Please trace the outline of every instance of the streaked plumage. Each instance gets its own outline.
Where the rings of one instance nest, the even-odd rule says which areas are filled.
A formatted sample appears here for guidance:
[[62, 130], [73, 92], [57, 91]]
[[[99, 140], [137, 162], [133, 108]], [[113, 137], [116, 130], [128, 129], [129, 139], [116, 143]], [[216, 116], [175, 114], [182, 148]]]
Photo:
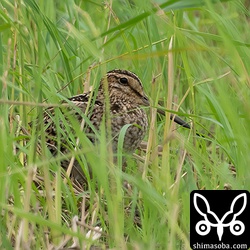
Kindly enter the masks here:
[[[101, 80], [97, 93], [94, 94], [95, 98], [91, 97], [91, 92], [74, 96], [65, 101], [61, 104], [60, 109], [64, 116], [56, 120], [55, 109], [53, 108], [46, 109], [44, 113], [44, 123], [46, 135], [46, 143], [52, 155], [62, 154], [66, 154], [77, 145], [72, 145], [72, 139], [67, 133], [72, 131], [71, 136], [76, 137], [72, 117], [81, 124], [84, 118], [89, 120], [89, 122], [86, 121], [82, 131], [89, 139], [92, 143], [96, 143], [95, 134], [92, 129], [99, 131], [106, 110], [105, 106], [107, 103], [105, 96], [104, 86], [108, 86], [109, 112], [109, 116], [111, 124], [111, 132], [113, 153], [117, 153], [117, 147], [118, 137], [121, 130], [125, 125], [129, 124], [131, 125], [127, 128], [123, 144], [123, 150], [127, 153], [133, 153], [139, 146], [144, 137], [147, 130], [148, 124], [147, 116], [144, 107], [149, 105], [148, 99], [144, 92], [142, 84], [139, 78], [132, 72], [125, 70], [116, 69], [108, 72]], [[70, 176], [81, 184], [85, 183], [85, 177], [79, 163], [75, 159], [73, 168]], [[170, 118], [183, 127], [190, 128], [189, 124], [185, 122], [177, 116], [170, 115]], [[69, 159], [61, 161], [61, 165], [64, 169], [68, 169]], [[161, 114], [166, 114], [160, 109], [157, 111]]]
[[[96, 130], [99, 130], [101, 124], [105, 113], [105, 108], [106, 102], [105, 97], [104, 84], [108, 83], [108, 88], [110, 111], [111, 127], [112, 147], [115, 154], [117, 151], [117, 145], [119, 133], [125, 124], [132, 124], [128, 128], [125, 135], [123, 148], [125, 152], [130, 153], [134, 152], [144, 138], [148, 125], [147, 115], [143, 107], [149, 105], [148, 99], [143, 90], [142, 84], [139, 78], [133, 73], [126, 70], [121, 70], [117, 69], [108, 72], [105, 77], [102, 78], [100, 84], [96, 97], [89, 100], [90, 96], [90, 93], [82, 94], [68, 98], [69, 102], [63, 102], [60, 108], [66, 117], [64, 122], [60, 120], [60, 130], [65, 131], [65, 121], [69, 124], [69, 128], [72, 125], [68, 118], [69, 114], [81, 123], [83, 118], [82, 114], [85, 114], [87, 106], [90, 101], [90, 105], [86, 115], [93, 125]], [[50, 152], [54, 155], [58, 154], [59, 152], [64, 154], [68, 152], [68, 146], [69, 140], [66, 134], [60, 133], [60, 149], [57, 142], [58, 134], [57, 128], [55, 121], [55, 110], [51, 108], [44, 111], [44, 123], [46, 130], [46, 141]], [[71, 174], [74, 179], [81, 183], [84, 182], [84, 176], [80, 166], [76, 160]], [[95, 137], [92, 129], [86, 122], [83, 131], [94, 144], [95, 142]], [[61, 163], [62, 167], [66, 169], [69, 163], [69, 160], [63, 160]]]

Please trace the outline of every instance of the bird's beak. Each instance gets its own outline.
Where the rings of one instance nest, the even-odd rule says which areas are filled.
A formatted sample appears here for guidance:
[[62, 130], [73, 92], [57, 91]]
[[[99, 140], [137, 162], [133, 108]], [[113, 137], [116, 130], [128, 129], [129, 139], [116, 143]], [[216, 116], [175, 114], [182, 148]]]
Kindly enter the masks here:
[[[170, 119], [172, 120], [176, 123], [182, 126], [183, 127], [190, 129], [191, 129], [190, 125], [179, 117], [175, 115], [171, 114], [170, 115]], [[148, 98], [145, 94], [142, 99], [143, 101], [143, 105], [148, 106], [150, 106], [150, 103]], [[165, 111], [161, 110], [163, 109], [158, 108], [157, 111], [160, 114], [165, 116]]]
[[[172, 120], [183, 127], [190, 129], [191, 129], [190, 125], [188, 123], [184, 121], [179, 117], [175, 115], [171, 114], [170, 115], [170, 119]], [[165, 111], [164, 111], [161, 109], [157, 109], [157, 111], [158, 113], [164, 115], [165, 117]]]

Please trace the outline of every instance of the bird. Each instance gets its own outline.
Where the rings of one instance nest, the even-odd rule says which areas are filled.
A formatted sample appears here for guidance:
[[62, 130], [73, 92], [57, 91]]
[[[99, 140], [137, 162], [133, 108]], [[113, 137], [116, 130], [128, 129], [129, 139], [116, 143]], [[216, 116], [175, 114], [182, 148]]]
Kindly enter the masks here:
[[[129, 125], [126, 130], [123, 145], [123, 151], [131, 155], [139, 146], [146, 134], [148, 127], [148, 120], [145, 108], [150, 106], [150, 101], [144, 91], [143, 84], [137, 75], [127, 70], [119, 69], [115, 69], [107, 72], [105, 76], [101, 78], [99, 86], [95, 95], [91, 95], [91, 91], [68, 98], [67, 101], [63, 101], [60, 107], [63, 114], [69, 113], [77, 121], [81, 123], [84, 118], [83, 114], [85, 114], [92, 126], [85, 122], [83, 131], [92, 143], [96, 143], [94, 130], [99, 131], [105, 115], [107, 104], [109, 104], [109, 115], [111, 128], [112, 148], [114, 153], [117, 153], [118, 147], [118, 141], [119, 133], [125, 125]], [[59, 146], [57, 139], [59, 135], [58, 128], [55, 121], [55, 108], [51, 107], [44, 110], [43, 120], [45, 128], [46, 142], [48, 148], [52, 155], [56, 155], [59, 153], [65, 154], [69, 151], [67, 144], [69, 140], [63, 138], [68, 135], [61, 133], [60, 137], [62, 141]], [[71, 172], [71, 178], [81, 184], [86, 182], [86, 179], [79, 163], [75, 159], [73, 168]], [[190, 128], [188, 124], [176, 116], [171, 115], [171, 119], [185, 127]], [[61, 131], [65, 130], [65, 121], [69, 122], [69, 119], [66, 118], [64, 122], [60, 120], [59, 125]], [[66, 170], [69, 164], [69, 160], [61, 160], [61, 166]], [[161, 109], [158, 113], [162, 113]], [[69, 128], [72, 124], [69, 123]]]

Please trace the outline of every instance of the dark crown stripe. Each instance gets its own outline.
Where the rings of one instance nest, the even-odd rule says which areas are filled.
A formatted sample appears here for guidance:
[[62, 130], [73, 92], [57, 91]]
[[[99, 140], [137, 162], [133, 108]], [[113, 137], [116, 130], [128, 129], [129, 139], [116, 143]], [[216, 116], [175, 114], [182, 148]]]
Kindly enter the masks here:
[[131, 72], [126, 70], [115, 69], [110, 71], [109, 72], [108, 70], [107, 75], [114, 73], [123, 74], [131, 77], [139, 82], [142, 87], [142, 84], [138, 76], [135, 74]]

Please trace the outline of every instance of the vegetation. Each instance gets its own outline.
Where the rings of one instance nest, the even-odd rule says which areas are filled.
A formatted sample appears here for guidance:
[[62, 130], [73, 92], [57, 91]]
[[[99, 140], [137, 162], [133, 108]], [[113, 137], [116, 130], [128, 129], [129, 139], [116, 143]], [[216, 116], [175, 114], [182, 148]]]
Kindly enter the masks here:
[[[101, 248], [132, 249], [189, 249], [189, 197], [192, 189], [250, 189], [250, 75], [250, 47], [249, 38], [250, 18], [248, 1], [205, 1], [120, 0], [116, 1], [68, 0], [62, 1], [2, 0], [0, 4], [0, 188], [0, 208], [1, 212], [0, 233], [0, 249], [59, 249], [74, 245], [84, 249], [94, 245]], [[94, 180], [89, 180], [90, 190], [81, 190], [62, 177], [58, 157], [51, 158], [44, 142], [44, 128], [28, 123], [41, 118], [44, 108], [53, 105], [58, 106], [61, 100], [88, 90], [92, 85], [95, 89], [104, 73], [115, 68], [127, 69], [134, 72], [141, 78], [152, 105], [148, 110], [150, 125], [144, 150], [138, 150], [135, 157], [130, 157], [127, 170], [123, 173], [120, 165], [113, 165], [107, 146], [104, 127], [100, 134], [100, 144], [97, 148], [88, 141], [77, 123], [74, 129], [85, 148], [75, 150], [67, 157], [79, 157], [84, 168], [88, 164], [93, 170]], [[187, 130], [171, 123], [168, 110], [192, 124], [193, 130]], [[94, 227], [102, 228], [101, 238], [93, 242], [87, 232]], [[158, 101], [166, 112], [165, 117], [155, 114]], [[130, 184], [123, 188], [124, 181]], [[204, 136], [197, 136], [195, 130]], [[72, 132], [67, 131], [70, 138]]]

